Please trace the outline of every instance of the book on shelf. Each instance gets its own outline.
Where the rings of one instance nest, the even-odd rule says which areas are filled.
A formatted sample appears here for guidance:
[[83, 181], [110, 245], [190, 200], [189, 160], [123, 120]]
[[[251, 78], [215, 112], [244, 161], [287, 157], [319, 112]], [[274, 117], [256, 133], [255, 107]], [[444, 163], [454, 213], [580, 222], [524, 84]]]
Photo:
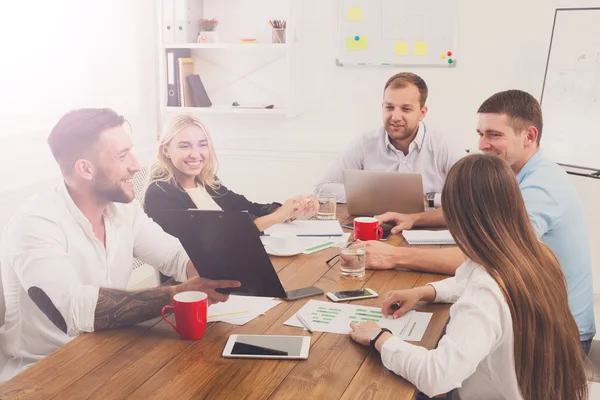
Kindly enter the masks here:
[[190, 49], [166, 49], [167, 63], [167, 105], [172, 107], [181, 106], [180, 80], [179, 67], [179, 58], [188, 58], [192, 55]]
[[198, 74], [194, 74], [186, 77], [190, 93], [191, 101], [191, 106], [196, 107], [211, 107], [212, 104], [200, 77]]
[[186, 78], [189, 76], [194, 74], [194, 58], [179, 58], [178, 62], [179, 66], [179, 89], [181, 100], [181, 106], [186, 107], [192, 106], [192, 100], [189, 85]]

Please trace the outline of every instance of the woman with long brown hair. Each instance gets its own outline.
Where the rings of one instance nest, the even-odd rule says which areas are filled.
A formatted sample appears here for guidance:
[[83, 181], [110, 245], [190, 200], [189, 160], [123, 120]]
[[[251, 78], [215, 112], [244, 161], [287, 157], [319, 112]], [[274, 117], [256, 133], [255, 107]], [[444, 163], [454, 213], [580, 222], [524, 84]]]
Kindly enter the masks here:
[[456, 389], [453, 399], [524, 399], [587, 400], [587, 383], [584, 368], [585, 356], [580, 349], [578, 328], [569, 309], [565, 277], [555, 256], [536, 236], [526, 211], [519, 187], [509, 166], [500, 158], [483, 155], [471, 155], [457, 162], [450, 170], [442, 194], [444, 212], [448, 227], [458, 246], [469, 259], [457, 269], [455, 277], [421, 287], [388, 293], [382, 307], [384, 314], [392, 314], [396, 318], [412, 308], [420, 301], [454, 303], [450, 310], [450, 319], [446, 333], [434, 351], [409, 344], [381, 329], [373, 322], [352, 325], [351, 338], [362, 344], [370, 344], [380, 352], [383, 364], [389, 369], [410, 381], [429, 397]]

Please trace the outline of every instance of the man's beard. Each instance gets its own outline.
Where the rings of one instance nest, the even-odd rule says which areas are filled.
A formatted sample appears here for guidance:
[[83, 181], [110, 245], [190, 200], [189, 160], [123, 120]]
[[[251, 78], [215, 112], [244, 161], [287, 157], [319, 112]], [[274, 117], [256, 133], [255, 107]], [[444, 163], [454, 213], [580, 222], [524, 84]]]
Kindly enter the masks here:
[[391, 140], [403, 140], [409, 138], [415, 134], [418, 129], [418, 124], [411, 128], [410, 130], [408, 125], [404, 125], [404, 133], [400, 136], [398, 136], [398, 133], [392, 133], [392, 128], [391, 123], [387, 122], [386, 123], [386, 130]]
[[103, 171], [99, 171], [97, 182], [95, 186], [95, 193], [110, 202], [125, 203], [129, 203], [133, 200], [125, 191], [120, 185], [120, 181], [116, 183], [110, 182], [106, 175], [105, 175]]

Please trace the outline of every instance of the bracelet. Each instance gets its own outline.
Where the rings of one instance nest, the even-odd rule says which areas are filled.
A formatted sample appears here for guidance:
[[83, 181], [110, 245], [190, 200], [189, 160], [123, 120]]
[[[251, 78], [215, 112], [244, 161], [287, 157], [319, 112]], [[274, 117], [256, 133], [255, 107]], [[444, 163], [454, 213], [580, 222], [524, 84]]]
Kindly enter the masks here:
[[372, 339], [371, 339], [369, 344], [370, 348], [374, 351], [376, 351], [376, 349], [375, 344], [384, 332], [388, 332], [393, 335], [393, 334], [390, 329], [385, 328], [381, 328], [380, 332]]

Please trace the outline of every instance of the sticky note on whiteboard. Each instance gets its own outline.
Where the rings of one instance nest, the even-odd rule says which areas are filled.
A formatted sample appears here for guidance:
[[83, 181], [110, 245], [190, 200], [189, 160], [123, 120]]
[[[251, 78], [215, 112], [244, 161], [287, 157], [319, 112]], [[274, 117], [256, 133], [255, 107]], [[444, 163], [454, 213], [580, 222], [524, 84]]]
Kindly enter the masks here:
[[346, 49], [349, 50], [367, 50], [368, 48], [368, 38], [363, 36], [358, 36], [354, 37], [355, 36], [346, 38]]
[[421, 56], [426, 56], [428, 53], [428, 46], [427, 42], [421, 41], [419, 42], [414, 42], [414, 55]]
[[404, 56], [408, 55], [409, 51], [409, 46], [408, 42], [395, 42], [394, 45], [394, 55], [399, 56]]
[[361, 8], [359, 7], [349, 7], [348, 10], [348, 20], [353, 21], [357, 21], [361, 20]]

